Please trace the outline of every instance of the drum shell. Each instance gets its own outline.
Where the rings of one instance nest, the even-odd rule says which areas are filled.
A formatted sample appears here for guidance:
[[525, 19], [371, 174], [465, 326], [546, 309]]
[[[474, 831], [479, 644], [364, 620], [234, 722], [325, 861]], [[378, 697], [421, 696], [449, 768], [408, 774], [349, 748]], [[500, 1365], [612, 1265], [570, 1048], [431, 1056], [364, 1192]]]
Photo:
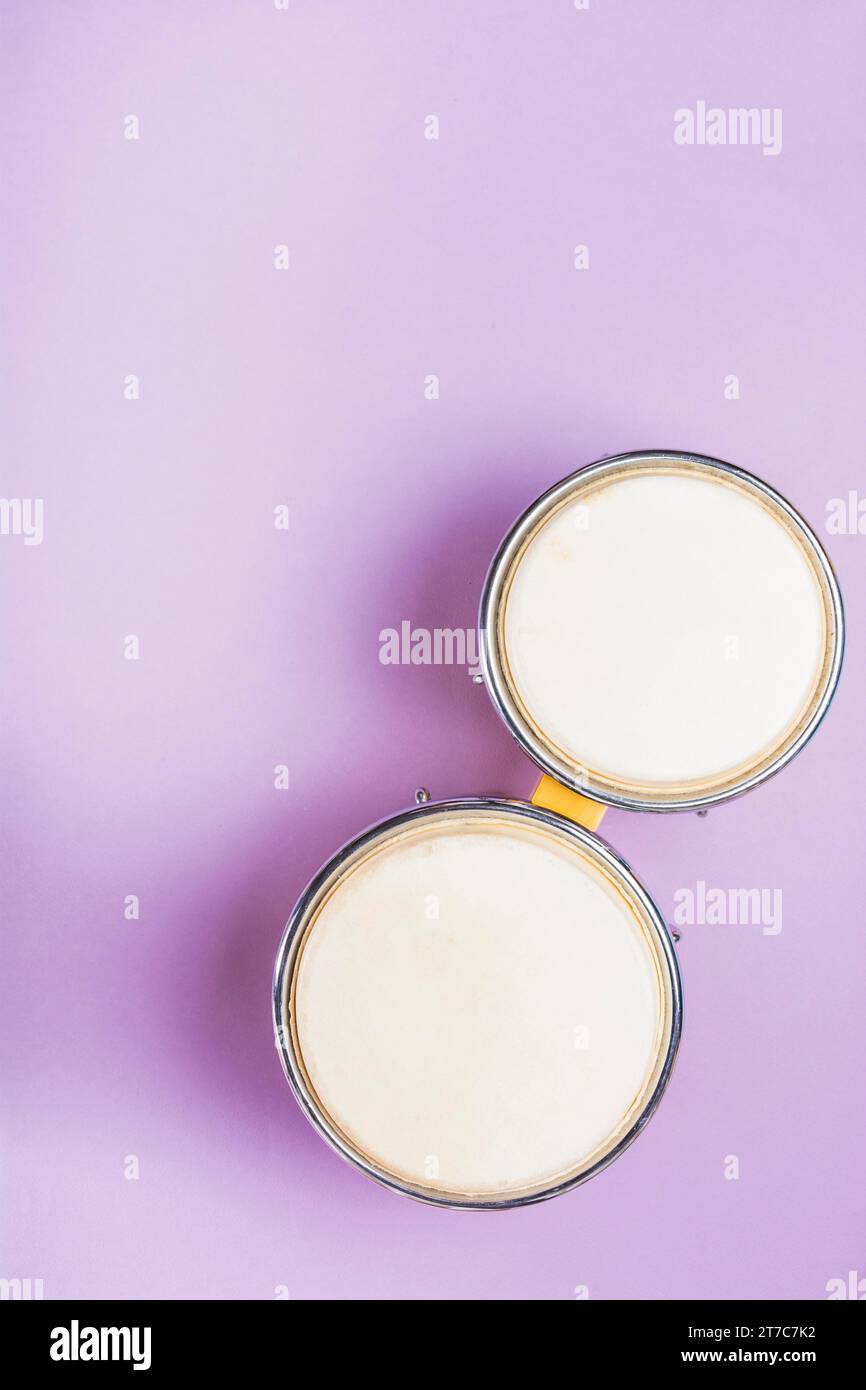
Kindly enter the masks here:
[[[557, 814], [525, 802], [488, 798], [422, 804], [377, 824], [347, 844], [325, 864], [300, 897], [287, 923], [277, 956], [273, 989], [273, 1016], [276, 1046], [288, 1081], [304, 1114], [325, 1141], [350, 1164], [391, 1190], [429, 1204], [454, 1209], [501, 1210], [542, 1201], [571, 1190], [608, 1166], [641, 1132], [659, 1103], [673, 1068], [682, 1029], [682, 985], [673, 937], [657, 905], [623, 859], [599, 836]], [[467, 1198], [406, 1182], [376, 1164], [344, 1137], [324, 1110], [306, 1076], [293, 1018], [292, 991], [305, 935], [325, 897], [341, 875], [374, 846], [427, 818], [465, 815], [481, 809], [548, 827], [573, 840], [576, 848], [589, 849], [628, 897], [637, 902], [655, 934], [657, 960], [665, 973], [670, 1012], [668, 1040], [652, 1092], [615, 1146], [587, 1170], [556, 1184], [524, 1194], [499, 1198]]]

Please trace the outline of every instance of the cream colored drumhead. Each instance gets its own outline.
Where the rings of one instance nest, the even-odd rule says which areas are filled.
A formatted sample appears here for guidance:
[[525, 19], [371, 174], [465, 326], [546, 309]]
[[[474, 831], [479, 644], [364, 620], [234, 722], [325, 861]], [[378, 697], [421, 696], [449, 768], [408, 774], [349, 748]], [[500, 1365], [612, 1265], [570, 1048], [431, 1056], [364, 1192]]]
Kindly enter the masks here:
[[580, 480], [534, 526], [504, 582], [496, 634], [504, 679], [521, 719], [540, 742], [590, 787], [635, 798], [720, 791], [745, 780], [778, 757], [806, 726], [827, 688], [835, 637], [830, 597], [819, 558], [790, 517], [755, 486], [712, 468], [659, 459]]
[[613, 1148], [635, 1121], [655, 1086], [671, 1039], [671, 975], [643, 906], [598, 854], [551, 827], [499, 811], [480, 811], [423, 818], [386, 837], [340, 875], [307, 925], [289, 990], [296, 1054], [313, 1101], [340, 1139], [373, 1166], [416, 1189], [473, 1198], [499, 1198], [552, 1186], [584, 1170]]

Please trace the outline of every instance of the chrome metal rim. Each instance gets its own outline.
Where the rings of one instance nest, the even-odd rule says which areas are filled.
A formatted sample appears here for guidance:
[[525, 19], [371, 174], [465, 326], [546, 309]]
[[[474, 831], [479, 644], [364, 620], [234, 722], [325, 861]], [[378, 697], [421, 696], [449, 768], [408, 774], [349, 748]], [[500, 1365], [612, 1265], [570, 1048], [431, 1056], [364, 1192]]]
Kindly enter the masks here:
[[[321, 869], [299, 898], [288, 921], [277, 954], [273, 987], [273, 1019], [276, 1045], [287, 1080], [303, 1113], [317, 1132], [345, 1161], [388, 1189], [431, 1205], [458, 1210], [503, 1210], [548, 1200], [582, 1184], [611, 1164], [639, 1135], [656, 1109], [669, 1080], [680, 1041], [683, 1014], [681, 978], [672, 934], [657, 905], [620, 855], [600, 837], [554, 813], [520, 801], [492, 798], [470, 798], [436, 803], [427, 802], [378, 823], [342, 847]], [[449, 814], [461, 815], [481, 809], [545, 825], [593, 852], [643, 908], [655, 934], [670, 988], [671, 1026], [669, 1040], [654, 1088], [630, 1127], [613, 1148], [584, 1172], [539, 1191], [500, 1199], [466, 1199], [407, 1183], [382, 1169], [353, 1147], [331, 1122], [308, 1085], [294, 1040], [290, 1006], [292, 981], [307, 924], [338, 875], [377, 842], [385, 840], [407, 824]]]
[[[479, 617], [480, 650], [483, 678], [494, 705], [514, 739], [543, 771], [573, 790], [605, 804], [625, 809], [661, 812], [699, 810], [738, 797], [775, 775], [797, 755], [813, 736], [827, 712], [838, 683], [844, 651], [844, 613], [841, 593], [832, 565], [816, 535], [795, 508], [779, 492], [749, 472], [708, 456], [671, 450], [656, 450], [618, 455], [598, 461], [569, 475], [536, 499], [507, 532], [491, 564], [483, 588]], [[635, 797], [595, 785], [589, 776], [576, 769], [540, 738], [525, 717], [509, 685], [502, 663], [497, 634], [499, 609], [516, 560], [526, 539], [543, 519], [579, 485], [645, 464], [666, 460], [693, 464], [730, 476], [760, 494], [785, 515], [814, 558], [829, 595], [833, 624], [833, 651], [823, 693], [806, 725], [773, 761], [733, 784], [715, 791], [678, 797], [660, 794]]]

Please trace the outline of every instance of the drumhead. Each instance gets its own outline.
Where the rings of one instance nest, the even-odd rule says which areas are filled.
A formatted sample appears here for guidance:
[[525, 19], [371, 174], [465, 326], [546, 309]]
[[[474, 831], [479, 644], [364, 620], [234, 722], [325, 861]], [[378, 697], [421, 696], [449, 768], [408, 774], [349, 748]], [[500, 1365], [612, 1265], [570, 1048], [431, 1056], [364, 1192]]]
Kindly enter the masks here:
[[544, 769], [570, 787], [614, 804], [662, 810], [704, 805], [754, 786], [791, 758], [816, 728], [836, 687], [842, 652], [842, 610], [838, 587], [824, 552], [802, 518], [776, 493], [747, 473], [699, 456], [652, 453], [604, 461], [564, 480], [531, 507], [505, 539], [488, 576], [480, 617], [487, 686], [511, 730]]
[[287, 1073], [312, 1121], [336, 1148], [371, 1175], [406, 1194], [456, 1207], [513, 1205], [564, 1190], [605, 1165], [635, 1136], [662, 1092], [678, 1042], [681, 1013], [679, 979], [670, 938], [656, 906], [621, 860], [595, 836], [525, 803], [472, 801], [421, 807], [367, 833], [328, 864], [294, 912], [279, 957], [275, 994], [276, 1023]]

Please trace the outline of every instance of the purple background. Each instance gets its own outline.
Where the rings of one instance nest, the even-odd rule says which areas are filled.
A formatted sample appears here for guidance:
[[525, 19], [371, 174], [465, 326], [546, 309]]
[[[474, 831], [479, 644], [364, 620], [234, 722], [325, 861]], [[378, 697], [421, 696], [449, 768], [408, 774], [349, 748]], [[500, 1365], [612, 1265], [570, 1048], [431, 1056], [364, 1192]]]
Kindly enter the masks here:
[[[461, 3], [235, 0], [19, 4], [3, 5], [9, 391], [1, 493], [45, 499], [45, 543], [0, 536], [7, 685], [3, 728], [3, 1277], [44, 1278], [46, 1296], [271, 1297], [284, 1284], [292, 1297], [571, 1298], [580, 1284], [595, 1298], [824, 1297], [827, 1280], [866, 1273], [862, 879], [865, 536], [826, 534], [827, 501], [863, 484], [866, 300], [863, 272], [863, 4], [613, 0]], [[603, 828], [669, 913], [678, 886], [781, 887], [784, 930], [694, 925], [681, 945], [687, 1028], [673, 1085], [645, 1136], [606, 1174], [561, 1200], [502, 1216], [448, 1213], [403, 1201], [365, 1181], [321, 1144], [292, 1101], [272, 1043], [269, 996], [273, 957], [290, 907], [312, 872], [350, 834], [407, 804], [420, 783], [435, 794], [529, 794], [535, 774], [463, 668], [381, 666], [380, 628], [471, 626], [488, 558], [514, 515], [551, 481], [605, 453], [659, 446], [701, 450], [749, 467], [788, 494], [825, 538], [847, 600], [850, 646], [837, 701], [815, 741], [781, 778], [704, 819], [609, 813]], [[675, 146], [672, 112], [697, 103], [783, 108], [783, 150]], [[124, 920], [124, 896], [140, 895], [141, 921]], [[273, 269], [275, 244], [290, 245], [289, 272]], [[124, 400], [126, 374], [141, 376], [141, 400]], [[125, 635], [141, 637], [141, 660], [123, 659]], [[276, 763], [290, 766], [290, 791], [273, 789]], [[590, 246], [590, 270], [573, 269], [575, 244]], [[273, 529], [277, 504], [290, 505], [289, 533]], [[440, 400], [424, 399], [427, 373], [441, 377]], [[740, 400], [724, 399], [726, 374], [740, 376]], [[423, 138], [427, 114], [441, 119], [439, 142]], [[139, 1156], [140, 1180], [124, 1179], [125, 1155]], [[135, 113], [142, 138], [124, 139], [124, 117]], [[739, 1156], [740, 1180], [723, 1177], [728, 1154]]]

